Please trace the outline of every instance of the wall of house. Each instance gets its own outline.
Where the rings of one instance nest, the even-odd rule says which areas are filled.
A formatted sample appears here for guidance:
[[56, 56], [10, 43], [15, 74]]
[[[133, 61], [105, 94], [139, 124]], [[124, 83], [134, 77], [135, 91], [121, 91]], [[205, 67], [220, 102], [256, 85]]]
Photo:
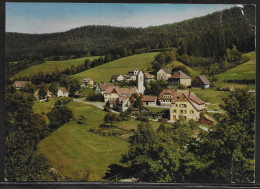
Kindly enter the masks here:
[[191, 86], [191, 79], [180, 79], [180, 84], [186, 86]]
[[163, 79], [164, 80], [168, 80], [169, 77], [171, 77], [171, 74], [166, 74], [163, 70], [159, 70], [157, 73], [157, 80]]
[[177, 121], [181, 115], [184, 116], [186, 117], [184, 118], [188, 121], [189, 119], [193, 119], [197, 121], [199, 120], [199, 115], [200, 115], [198, 111], [189, 103], [191, 102], [186, 101], [184, 102], [177, 102], [170, 107], [170, 120], [173, 121], [174, 121], [174, 117], [175, 115]]
[[203, 117], [205, 116], [201, 116], [199, 120], [200, 125], [201, 124], [208, 125], [212, 125], [215, 123], [212, 121], [208, 120]]
[[104, 94], [104, 101], [106, 102], [111, 99], [115, 99], [119, 97], [117, 93], [108, 93]]

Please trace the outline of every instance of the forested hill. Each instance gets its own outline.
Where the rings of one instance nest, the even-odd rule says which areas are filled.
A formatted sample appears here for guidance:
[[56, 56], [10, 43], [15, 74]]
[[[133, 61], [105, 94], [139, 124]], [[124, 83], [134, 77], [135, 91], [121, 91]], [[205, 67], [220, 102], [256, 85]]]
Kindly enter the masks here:
[[45, 34], [34, 34], [6, 33], [6, 61], [12, 61], [26, 58], [37, 59], [52, 56], [85, 55], [89, 52], [93, 55], [103, 55], [107, 53], [111, 50], [124, 47], [132, 50], [140, 48], [155, 49], [169, 47], [179, 47], [179, 52], [194, 56], [207, 57], [214, 57], [223, 56], [226, 47], [232, 47], [233, 43], [239, 51], [246, 52], [253, 51], [255, 47], [254, 43], [255, 33], [255, 6], [248, 5], [243, 8], [244, 14], [243, 16], [240, 8], [236, 7], [205, 16], [184, 21], [177, 23], [145, 28], [129, 28], [106, 26], [86, 26], [59, 33]]

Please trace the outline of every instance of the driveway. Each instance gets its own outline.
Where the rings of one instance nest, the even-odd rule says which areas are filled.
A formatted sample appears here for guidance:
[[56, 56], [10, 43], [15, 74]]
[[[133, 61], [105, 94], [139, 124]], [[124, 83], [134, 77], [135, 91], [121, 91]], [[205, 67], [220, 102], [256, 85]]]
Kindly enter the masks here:
[[74, 101], [77, 102], [84, 103], [90, 105], [92, 105], [98, 108], [103, 110], [104, 108], [105, 102], [91, 101], [85, 101], [85, 98], [76, 98], [78, 99], [74, 98]]

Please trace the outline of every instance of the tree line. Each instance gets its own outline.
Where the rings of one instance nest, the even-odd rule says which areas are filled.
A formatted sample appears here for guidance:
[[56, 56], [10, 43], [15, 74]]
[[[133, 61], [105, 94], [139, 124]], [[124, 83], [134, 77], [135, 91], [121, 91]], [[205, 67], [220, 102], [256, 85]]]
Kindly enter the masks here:
[[[123, 48], [127, 47], [132, 49], [132, 53], [137, 49], [143, 48], [147, 50], [171, 47], [176, 47], [180, 49], [180, 54], [185, 54], [198, 57], [216, 57], [223, 56], [226, 48], [231, 48], [234, 43], [240, 52], [246, 52], [253, 51], [255, 47], [255, 28], [252, 26], [255, 22], [255, 7], [252, 5], [245, 5], [243, 10], [248, 20], [242, 14], [240, 8], [236, 7], [211, 14], [206, 16], [191, 19], [177, 23], [145, 28], [131, 28], [104, 26], [86, 26], [77, 28], [64, 32], [48, 34], [34, 34], [6, 33], [6, 58], [7, 62], [11, 61], [22, 60], [29, 57], [36, 60], [40, 60], [45, 57], [70, 56], [80, 57], [89, 53], [92, 55], [103, 55], [109, 53], [110, 50]], [[248, 24], [249, 21], [252, 25]]]

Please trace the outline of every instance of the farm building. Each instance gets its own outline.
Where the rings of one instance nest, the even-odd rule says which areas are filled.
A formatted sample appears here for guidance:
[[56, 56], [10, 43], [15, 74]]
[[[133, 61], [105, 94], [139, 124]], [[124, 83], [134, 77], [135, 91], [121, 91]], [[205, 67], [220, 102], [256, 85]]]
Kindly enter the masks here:
[[144, 75], [145, 83], [149, 83], [152, 79], [153, 81], [154, 76], [152, 75], [148, 72], [144, 72]]
[[169, 80], [167, 79], [171, 77], [171, 73], [172, 69], [168, 68], [164, 68], [160, 69], [157, 73], [157, 80]]
[[170, 120], [173, 121], [174, 121], [180, 118], [180, 116], [183, 116], [185, 120], [193, 119], [197, 121], [198, 121], [200, 117], [200, 113], [204, 110], [205, 110], [205, 102], [197, 97], [194, 93], [190, 93], [189, 95], [183, 94], [179, 97], [175, 98], [172, 100], [172, 104], [170, 108]]
[[178, 85], [183, 85], [187, 87], [190, 86], [191, 86], [191, 77], [186, 74], [180, 70], [180, 71], [175, 72], [169, 79], [168, 77], [168, 82], [170, 86], [175, 85], [176, 87], [176, 85], [180, 86]]
[[20, 89], [26, 87], [26, 85], [31, 84], [31, 81], [15, 81], [14, 84], [13, 84], [16, 89]]
[[63, 96], [68, 97], [69, 95], [69, 91], [64, 87], [59, 87], [57, 93], [57, 97], [65, 97]]
[[92, 80], [89, 78], [84, 78], [82, 82], [82, 86], [93, 85], [94, 84], [93, 80]]
[[145, 95], [143, 96], [142, 97], [142, 104], [145, 106], [155, 106], [156, 105], [157, 97], [158, 96], [153, 96]]
[[211, 83], [210, 82], [205, 75], [200, 75], [196, 77], [194, 81], [194, 87], [209, 88]]
[[202, 114], [204, 115], [201, 115], [199, 119], [199, 123], [205, 125], [214, 125], [216, 122], [213, 118], [206, 114]]
[[114, 86], [113, 83], [99, 83], [97, 87], [96, 88], [95, 92], [97, 93], [101, 93], [103, 95], [107, 87], [112, 86]]
[[114, 74], [111, 78], [111, 81], [114, 82], [119, 82], [124, 80], [124, 77], [122, 75], [118, 74]]

